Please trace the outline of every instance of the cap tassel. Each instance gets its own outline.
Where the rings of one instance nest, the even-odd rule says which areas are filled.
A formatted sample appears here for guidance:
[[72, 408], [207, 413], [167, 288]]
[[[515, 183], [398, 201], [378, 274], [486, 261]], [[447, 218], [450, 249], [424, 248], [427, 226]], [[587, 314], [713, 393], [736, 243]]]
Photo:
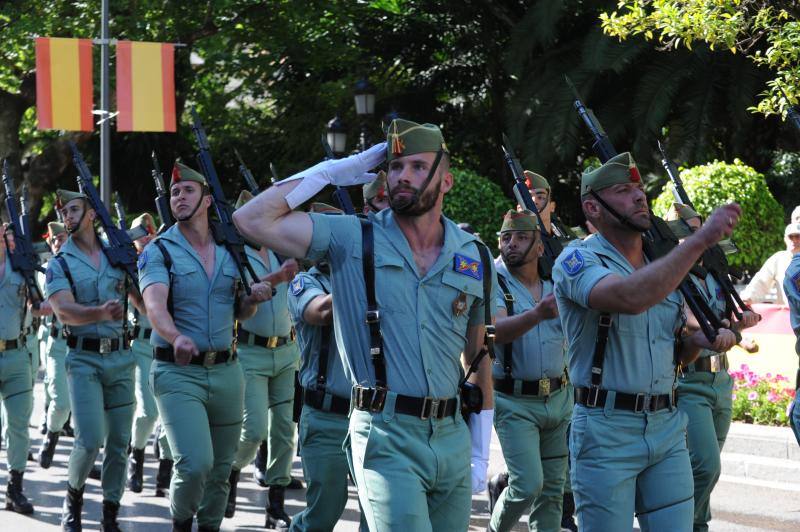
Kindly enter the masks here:
[[180, 170], [176, 164], [173, 168], [171, 178], [172, 183], [175, 183], [180, 181], [181, 179]]
[[636, 168], [635, 164], [631, 164], [629, 168], [630, 178], [631, 182], [641, 182], [641, 177], [637, 167]]

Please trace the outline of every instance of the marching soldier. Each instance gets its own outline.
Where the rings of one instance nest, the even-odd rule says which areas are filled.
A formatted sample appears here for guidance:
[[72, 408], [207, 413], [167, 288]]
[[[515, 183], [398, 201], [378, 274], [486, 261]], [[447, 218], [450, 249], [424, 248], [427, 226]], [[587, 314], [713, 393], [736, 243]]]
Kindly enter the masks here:
[[[136, 364], [135, 371], [135, 390], [136, 406], [131, 433], [131, 449], [128, 466], [127, 488], [136, 493], [140, 493], [143, 488], [143, 469], [146, 444], [158, 419], [158, 409], [149, 382], [149, 376], [153, 358], [153, 354], [150, 339], [152, 332], [152, 328], [146, 315], [134, 308], [132, 312], [132, 333], [131, 350], [134, 355]], [[134, 246], [140, 255], [156, 234], [155, 222], [149, 213], [144, 213], [135, 219], [130, 226], [132, 230], [139, 228], [144, 229], [145, 234], [138, 238], [134, 239]]]
[[[396, 119], [389, 127], [388, 142], [345, 159], [325, 161], [267, 190], [234, 214], [234, 220], [247, 237], [282, 254], [330, 262], [335, 331], [352, 385], [352, 409], [347, 446], [360, 500], [370, 530], [465, 530], [469, 524], [471, 489], [484, 490], [493, 407], [489, 358], [483, 359], [472, 378], [484, 395], [482, 409], [475, 388], [468, 386], [472, 451], [467, 427], [458, 411], [460, 382], [466, 365], [472, 364], [484, 343], [484, 328], [493, 321], [493, 263], [486, 247], [441, 214], [444, 196], [453, 186], [449, 155], [439, 127]], [[328, 183], [343, 186], [365, 183], [376, 176], [364, 173], [387, 157], [389, 161], [387, 184], [391, 206], [363, 221], [355, 216], [329, 216], [290, 210], [314, 196]], [[471, 481], [469, 455], [473, 463]]]
[[389, 206], [389, 200], [386, 191], [386, 172], [380, 171], [376, 179], [362, 186], [362, 193], [364, 200], [364, 204], [362, 213], [366, 215], [370, 212], [377, 213]]
[[544, 250], [536, 217], [532, 212], [525, 210], [520, 212], [510, 211], [505, 215], [500, 233], [501, 258], [497, 260], [498, 290], [494, 376], [495, 402], [495, 426], [509, 472], [508, 486], [502, 493], [493, 509], [489, 529], [498, 532], [512, 530], [522, 514], [530, 510], [529, 529], [560, 531], [562, 494], [567, 468], [567, 429], [573, 404], [565, 373], [566, 346], [553, 293], [553, 283], [539, 278], [538, 261]]
[[208, 212], [212, 199], [204, 176], [176, 161], [170, 185], [170, 206], [177, 223], [152, 241], [138, 258], [140, 284], [153, 330], [154, 360], [151, 371], [151, 384], [175, 463], [170, 490], [170, 506], [174, 531], [190, 531], [196, 513], [200, 531], [218, 530], [226, 507], [229, 476], [242, 426], [243, 374], [237, 360], [233, 338], [234, 319], [247, 319], [255, 313], [257, 304], [271, 298], [271, 288], [267, 282], [251, 284], [252, 295], [248, 296], [240, 288], [239, 274], [232, 255], [212, 238]]
[[[728, 361], [726, 353], [703, 349], [695, 361], [685, 365], [680, 373], [677, 390], [679, 398], [678, 408], [688, 416], [687, 435], [694, 480], [694, 531], [708, 531], [708, 523], [711, 519], [710, 497], [721, 473], [720, 453], [725, 441], [732, 418], [732, 403], [733, 381], [728, 372]], [[701, 216], [689, 206], [675, 203], [672, 210], [668, 215], [675, 234], [682, 239], [701, 228]], [[709, 306], [721, 319], [725, 319], [726, 303], [721, 288], [712, 275], [702, 278], [690, 273], [691, 279], [697, 286], [701, 295]], [[738, 330], [755, 325], [759, 316], [751, 311], [744, 311], [742, 320], [733, 324]]]
[[[68, 348], [66, 342], [66, 331], [56, 317], [52, 314], [42, 319], [48, 331], [45, 346], [43, 351], [45, 360], [45, 374], [44, 381], [46, 398], [45, 417], [46, 433], [36, 460], [44, 470], [50, 467], [60, 434], [68, 420], [71, 411], [65, 363]], [[48, 243], [54, 256], [58, 254], [68, 237], [65, 226], [59, 222], [48, 222]]]
[[[241, 469], [252, 461], [263, 439], [268, 442], [268, 457], [266, 471], [266, 482], [269, 488], [266, 521], [268, 528], [288, 528], [290, 519], [284, 508], [285, 488], [290, 483], [295, 430], [292, 414], [292, 402], [294, 394], [294, 377], [299, 361], [299, 349], [296, 343], [288, 308], [286, 287], [282, 285], [270, 301], [261, 304], [253, 317], [239, 322], [237, 332], [237, 352], [245, 376], [244, 397], [244, 415], [241, 435], [229, 479], [230, 487], [225, 515], [229, 518], [234, 516], [236, 503], [236, 490]], [[254, 250], [247, 246], [246, 251], [257, 275], [272, 286], [288, 283], [297, 272], [297, 264], [293, 258], [280, 263], [274, 253], [264, 248]], [[235, 206], [239, 208], [253, 197], [248, 191], [242, 191]]]
[[[299, 377], [300, 393], [295, 397], [303, 403], [299, 421], [299, 447], [305, 478], [307, 482], [306, 509], [293, 517], [291, 531], [332, 531], [342, 514], [348, 498], [348, 463], [342, 444], [347, 435], [351, 387], [340, 358], [333, 329], [331, 285], [328, 265], [323, 260], [308, 271], [298, 274], [289, 287], [289, 309], [297, 330], [298, 338], [302, 351], [302, 364]], [[344, 214], [341, 210], [321, 203], [313, 203], [311, 212], [338, 215]], [[362, 514], [361, 530], [368, 530]], [[300, 405], [294, 405], [297, 411]]]
[[83, 193], [57, 190], [57, 204], [70, 236], [56, 257], [48, 263], [46, 278], [47, 297], [58, 319], [67, 329], [67, 354], [65, 363], [75, 430], [74, 446], [69, 458], [68, 489], [63, 508], [62, 527], [68, 531], [80, 531], [84, 486], [100, 447], [105, 446], [102, 470], [103, 510], [101, 529], [107, 531], [119, 530], [117, 523], [119, 504], [125, 485], [127, 450], [134, 407], [133, 375], [134, 361], [124, 334], [125, 310], [129, 294], [135, 305], [142, 305], [134, 289], [126, 291], [127, 283], [124, 271], [110, 266], [94, 227], [95, 213]]
[[5, 436], [7, 440], [6, 458], [8, 475], [5, 505], [5, 509], [23, 514], [31, 514], [35, 510], [23, 492], [23, 478], [30, 445], [28, 425], [33, 403], [33, 380], [31, 376], [31, 358], [25, 346], [25, 337], [23, 329], [23, 320], [28, 308], [30, 295], [27, 291], [25, 280], [21, 274], [13, 270], [6, 243], [13, 248], [13, 233], [7, 233], [7, 226], [3, 223], [0, 238], [0, 316], [4, 316], [0, 321], [0, 395], [2, 403]]
[[676, 362], [690, 363], [703, 347], [723, 352], [736, 342], [733, 332], [720, 328], [712, 345], [700, 331], [683, 337], [684, 318], [682, 296], [675, 290], [700, 256], [708, 248], [731, 233], [742, 211], [734, 203], [717, 209], [702, 228], [663, 257], [649, 262], [644, 253], [642, 233], [651, 227], [650, 215], [638, 170], [630, 154], [624, 152], [581, 177], [582, 208], [588, 220], [598, 229], [598, 234], [572, 244], [562, 252], [554, 268], [555, 291], [564, 331], [569, 341], [569, 375], [575, 387], [576, 404], [570, 431], [571, 478], [581, 531], [629, 529], [635, 511], [643, 530], [692, 530], [693, 482], [685, 435], [686, 417], [676, 408], [674, 389]]

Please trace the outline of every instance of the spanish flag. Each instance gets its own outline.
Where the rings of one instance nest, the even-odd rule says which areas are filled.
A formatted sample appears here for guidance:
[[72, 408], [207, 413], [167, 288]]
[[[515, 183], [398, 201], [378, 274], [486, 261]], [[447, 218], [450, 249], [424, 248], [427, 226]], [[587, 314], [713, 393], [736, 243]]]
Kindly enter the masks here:
[[176, 132], [174, 73], [174, 44], [125, 41], [118, 41], [116, 50], [117, 54], [116, 71], [117, 75], [116, 90], [118, 115], [117, 124], [118, 131], [147, 131]]
[[92, 131], [93, 127], [92, 113], [93, 99], [92, 54], [92, 41], [88, 39], [56, 38], [37, 38], [35, 41], [36, 61], [37, 116], [39, 129], [55, 129], [79, 131]]

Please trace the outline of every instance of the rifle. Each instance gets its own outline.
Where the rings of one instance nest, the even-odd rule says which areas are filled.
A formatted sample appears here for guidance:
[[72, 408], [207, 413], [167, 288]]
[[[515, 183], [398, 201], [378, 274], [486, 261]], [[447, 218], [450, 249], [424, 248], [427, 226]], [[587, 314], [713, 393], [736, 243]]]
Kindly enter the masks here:
[[173, 225], [174, 221], [171, 214], [169, 198], [163, 182], [163, 175], [154, 149], [151, 153], [152, 169], [151, 174], [154, 181], [157, 194], [155, 201], [157, 212], [161, 221], [161, 226], [158, 231], [159, 234]]
[[[743, 311], [753, 311], [750, 307], [743, 302], [731, 281], [731, 276], [739, 280], [742, 275], [741, 271], [730, 266], [725, 253], [718, 244], [705, 251], [702, 257], [702, 264], [714, 278], [721, 287], [726, 303], [726, 312], [729, 316], [732, 314], [741, 321]], [[673, 184], [673, 193], [678, 201], [694, 209], [695, 208], [684, 187], [675, 164], [670, 160], [662, 144], [658, 140], [658, 145], [662, 158], [662, 165]]]
[[[721, 321], [701, 295], [696, 284], [687, 277], [681, 281], [678, 288], [699, 324], [702, 331], [708, 340], [713, 343], [717, 335], [717, 330], [724, 327]], [[648, 206], [651, 225], [650, 229], [643, 234], [643, 252], [649, 261], [653, 261], [665, 255], [678, 245], [678, 240], [664, 220], [656, 216]], [[594, 138], [594, 142], [592, 146], [602, 163], [618, 154], [592, 112], [586, 109], [577, 91], [568, 78], [568, 83], [573, 91], [575, 98], [575, 106]], [[705, 277], [705, 272], [692, 268], [700, 276]]]
[[[336, 185], [333, 194], [333, 196], [339, 206], [345, 214], [354, 215], [356, 212], [349, 195], [346, 189], [340, 186]], [[336, 159], [335, 156], [328, 142], [325, 134], [322, 134], [321, 138], [326, 160]]]
[[[92, 175], [76, 145], [73, 141], [68, 141], [73, 155], [73, 163], [78, 171], [77, 182], [80, 190], [87, 196], [89, 204], [96, 214], [105, 232], [108, 243], [104, 244], [101, 240], [101, 247], [110, 265], [124, 271], [129, 283], [139, 292], [137, 261], [137, 252], [130, 237], [127, 232], [114, 224], [109, 213], [92, 181]], [[127, 293], [125, 299], [127, 307]]]
[[[38, 256], [34, 249], [31, 236], [29, 222], [29, 215], [27, 210], [26, 189], [23, 185], [23, 198], [21, 202], [21, 215], [17, 210], [17, 202], [14, 183], [10, 173], [7, 159], [3, 159], [2, 178], [6, 196], [5, 201], [6, 208], [10, 223], [3, 236], [12, 269], [20, 274], [24, 279], [33, 308], [38, 309], [40, 304], [44, 299], [36, 279], [36, 272], [45, 272], [40, 265]], [[9, 245], [8, 232], [12, 233], [14, 237], [14, 249]]]
[[119, 194], [115, 193], [114, 205], [116, 214], [118, 218], [118, 226], [120, 230], [125, 231], [127, 230], [127, 224], [125, 211], [123, 206], [120, 200]]
[[270, 171], [272, 176], [271, 179], [271, 183], [274, 184], [279, 181], [280, 181], [275, 165], [271, 162], [269, 164]]
[[193, 121], [192, 128], [198, 144], [199, 152], [197, 158], [202, 172], [209, 186], [217, 218], [216, 220], [210, 220], [211, 229], [216, 243], [225, 247], [231, 255], [238, 270], [247, 296], [251, 294], [250, 283], [246, 282], [248, 273], [253, 282], [261, 282], [245, 251], [245, 241], [233, 223], [232, 217], [234, 209], [225, 197], [210, 154], [210, 149], [205, 131], [195, 108], [192, 106], [190, 110]]
[[514, 194], [519, 204], [524, 206], [528, 210], [534, 213], [537, 218], [545, 254], [539, 259], [539, 273], [545, 279], [551, 279], [553, 264], [563, 249], [558, 239], [549, 233], [545, 227], [539, 211], [536, 206], [525, 181], [523, 170], [507, 136], [503, 133], [503, 145], [501, 146], [506, 162], [510, 169], [515, 182], [514, 187]]
[[239, 165], [239, 173], [243, 178], [249, 190], [253, 196], [257, 196], [261, 191], [253, 175], [249, 169], [244, 162], [238, 150], [234, 149], [234, 151], [240, 164]]

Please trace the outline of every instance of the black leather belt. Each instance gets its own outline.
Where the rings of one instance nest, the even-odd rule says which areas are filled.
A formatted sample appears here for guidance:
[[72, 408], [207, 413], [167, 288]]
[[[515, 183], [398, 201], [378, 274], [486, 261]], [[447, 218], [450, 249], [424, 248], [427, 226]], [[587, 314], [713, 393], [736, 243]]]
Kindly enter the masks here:
[[295, 338], [294, 329], [289, 336], [284, 337], [278, 336], [264, 337], [239, 328], [237, 332], [237, 343], [245, 345], [253, 345], [273, 349], [284, 345], [294, 340]]
[[14, 339], [10, 340], [0, 340], [0, 352], [9, 350], [13, 350], [23, 346], [25, 344], [19, 339]]
[[727, 354], [722, 354], [714, 355], [707, 357], [698, 358], [692, 363], [694, 371], [699, 372], [706, 372], [715, 373], [729, 370], [729, 364]]
[[341, 397], [336, 395], [330, 394], [331, 399], [330, 408], [324, 408], [325, 398], [326, 394], [325, 391], [309, 389], [303, 388], [302, 392], [303, 396], [303, 403], [307, 406], [320, 410], [343, 415], [348, 415], [350, 408], [350, 402], [349, 398]]
[[563, 387], [567, 383], [565, 375], [553, 378], [545, 378], [533, 381], [521, 381], [509, 378], [493, 379], [494, 383], [494, 389], [499, 392], [511, 395], [515, 394], [515, 382], [521, 382], [521, 394], [535, 396], [548, 396], [553, 392]]
[[143, 328], [137, 324], [133, 329], [133, 339], [138, 339], [149, 340], [151, 336], [152, 332], [152, 328]]
[[51, 325], [49, 329], [49, 333], [50, 337], [55, 338], [61, 337], [62, 338], [66, 339], [68, 335], [64, 329], [56, 326], [55, 325]]
[[[228, 349], [223, 351], [214, 351], [202, 352], [198, 355], [191, 358], [189, 364], [194, 365], [198, 365], [206, 367], [211, 367], [217, 364], [225, 363], [229, 360], [236, 360], [236, 353]], [[154, 358], [161, 361], [175, 363], [174, 350], [171, 346], [169, 347], [156, 347], [154, 350]]]
[[122, 340], [118, 338], [91, 338], [72, 335], [68, 335], [66, 339], [68, 347], [81, 350], [95, 352], [102, 354], [107, 354], [122, 349], [128, 349], [129, 345], [127, 340]]
[[[614, 401], [614, 408], [616, 409], [632, 411], [637, 413], [646, 412], [653, 412], [674, 407], [677, 403], [677, 393], [655, 395], [651, 395], [643, 393], [633, 394], [617, 392]], [[597, 388], [575, 388], [575, 402], [588, 407], [605, 407], [608, 390]]]
[[[450, 398], [414, 397], [397, 394], [395, 403], [394, 412], [410, 415], [424, 419], [432, 418], [440, 419], [456, 414], [458, 401], [456, 396]], [[354, 408], [364, 411], [377, 412], [383, 411], [387, 390], [378, 390], [371, 388], [356, 386], [353, 390], [352, 398]]]

